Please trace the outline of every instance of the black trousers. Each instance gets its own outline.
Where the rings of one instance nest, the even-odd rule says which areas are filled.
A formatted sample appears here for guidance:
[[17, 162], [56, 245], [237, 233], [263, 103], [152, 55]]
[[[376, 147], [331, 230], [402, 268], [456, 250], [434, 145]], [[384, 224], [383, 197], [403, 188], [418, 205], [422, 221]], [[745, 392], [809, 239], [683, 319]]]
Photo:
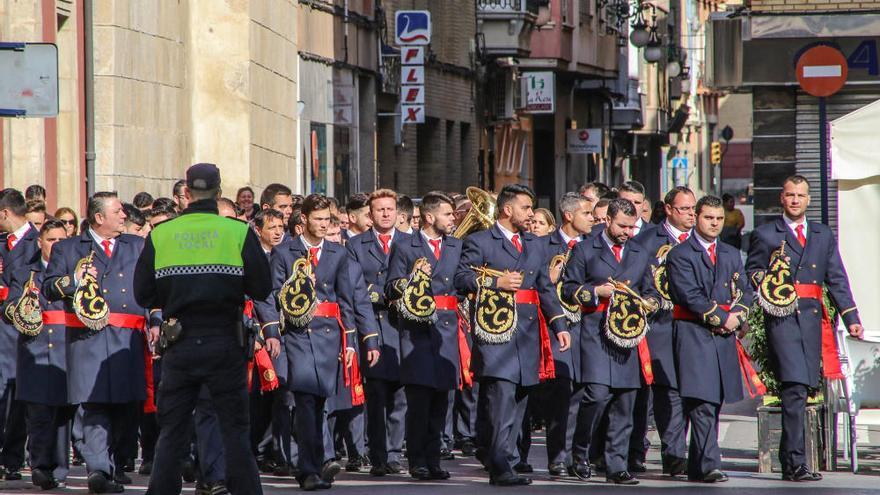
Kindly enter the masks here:
[[27, 419], [28, 450], [31, 468], [38, 468], [52, 474], [59, 481], [65, 481], [69, 468], [70, 432], [70, 425], [76, 410], [76, 406], [53, 406], [35, 403], [26, 403]]
[[349, 409], [339, 410], [328, 415], [328, 426], [333, 436], [335, 449], [345, 450], [348, 460], [356, 459], [364, 455], [365, 447], [365, 443], [364, 406], [360, 405]]
[[721, 453], [718, 443], [718, 427], [721, 405], [703, 401], [698, 399], [684, 398], [683, 405], [690, 422], [690, 438], [688, 456], [688, 477], [692, 479], [699, 479], [705, 474], [715, 469], [721, 469]]
[[199, 479], [205, 482], [213, 483], [225, 480], [226, 468], [226, 462], [218, 416], [214, 408], [210, 394], [204, 385], [199, 394], [194, 414], [194, 425], [199, 472]]
[[547, 447], [548, 465], [563, 463], [568, 466], [573, 463], [572, 454], [572, 446], [578, 413], [584, 392], [584, 384], [576, 384], [566, 378], [557, 378], [545, 384], [547, 393], [544, 402], [546, 406], [547, 414], [546, 447]]
[[131, 429], [132, 425], [137, 426], [137, 407], [141, 402], [132, 402], [128, 403], [83, 403], [76, 413], [73, 428], [74, 444], [82, 456], [89, 473], [100, 471], [112, 477], [117, 467], [121, 468], [130, 453]]
[[11, 471], [19, 471], [24, 464], [24, 453], [27, 436], [26, 429], [26, 404], [15, 399], [16, 383], [13, 378], [7, 382], [4, 393], [0, 400], [0, 448], [0, 465]]
[[440, 468], [440, 453], [442, 446], [442, 434], [445, 424], [448, 407], [449, 391], [435, 389], [430, 387], [415, 385], [404, 385], [407, 401], [406, 424], [406, 436], [407, 454], [410, 470], [417, 467]]
[[272, 392], [271, 427], [275, 456], [276, 465], [283, 466], [287, 465], [292, 466], [296, 465], [298, 453], [296, 444], [293, 440], [293, 420], [295, 413], [295, 405], [294, 394], [286, 386], [282, 386]]
[[637, 389], [614, 389], [605, 385], [589, 383], [584, 385], [584, 394], [578, 417], [578, 424], [573, 441], [572, 454], [575, 462], [590, 462], [588, 457], [592, 441], [600, 441], [597, 434], [603, 416], [607, 409], [607, 429], [605, 435], [604, 457], [607, 473], [614, 474], [628, 469], [628, 460], [629, 440], [632, 432], [633, 410]]
[[479, 395], [479, 382], [474, 382], [471, 388], [465, 387], [455, 392], [453, 417], [454, 416], [453, 424], [454, 430], [453, 436], [456, 441], [463, 441], [467, 440], [474, 442], [477, 436], [477, 399]]
[[805, 412], [808, 390], [807, 386], [799, 383], [785, 382], [781, 385], [780, 397], [782, 405], [782, 433], [780, 441], [779, 458], [783, 470], [793, 470], [800, 466], [806, 464], [804, 427], [805, 419]]
[[185, 336], [163, 355], [163, 374], [159, 392], [158, 415], [160, 434], [148, 493], [155, 495], [178, 494], [181, 489], [181, 470], [183, 458], [189, 450], [191, 423], [201, 387], [206, 385], [219, 421], [227, 464], [226, 484], [232, 494], [263, 494], [255, 460], [250, 448], [249, 414], [245, 355], [231, 335], [204, 337]]
[[529, 388], [502, 379], [484, 378], [480, 385], [480, 402], [478, 406], [482, 431], [479, 435], [481, 447], [485, 449], [484, 459], [492, 478], [513, 472], [513, 467], [521, 461], [517, 443], [527, 406]]
[[647, 451], [650, 447], [650, 443], [647, 438], [647, 432], [649, 423], [653, 412], [652, 401], [652, 391], [650, 386], [643, 386], [637, 390], [633, 411], [633, 429], [630, 437], [628, 459], [629, 463], [639, 462], [645, 463]]
[[[276, 394], [288, 390], [283, 385], [270, 393], [265, 394], [260, 391], [258, 371], [255, 366], [252, 376], [252, 388], [249, 394], [249, 403], [251, 423], [251, 447], [254, 454], [258, 459], [273, 458], [279, 464], [279, 447], [273, 430], [275, 417]], [[292, 395], [287, 401], [292, 409]], [[291, 426], [290, 419], [288, 419], [287, 426], [289, 433]]]
[[294, 392], [294, 397], [296, 412], [294, 423], [298, 445], [298, 466], [300, 473], [299, 478], [301, 482], [306, 476], [319, 474], [322, 466], [328, 455], [325, 451], [325, 415], [324, 406], [327, 398], [307, 393]]
[[399, 382], [394, 382], [378, 379], [367, 379], [365, 387], [367, 419], [367, 438], [370, 459], [373, 466], [377, 466], [392, 462], [399, 462], [402, 454], [405, 431], [405, 419], [407, 403], [404, 388]]

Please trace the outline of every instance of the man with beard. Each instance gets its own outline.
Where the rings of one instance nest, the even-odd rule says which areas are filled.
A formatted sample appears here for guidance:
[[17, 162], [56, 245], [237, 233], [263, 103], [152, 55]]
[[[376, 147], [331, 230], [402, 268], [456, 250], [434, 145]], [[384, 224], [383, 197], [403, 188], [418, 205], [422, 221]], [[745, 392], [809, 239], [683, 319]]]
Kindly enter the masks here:
[[348, 224], [346, 228], [342, 233], [342, 237], [344, 241], [343, 245], [354, 237], [367, 231], [372, 226], [372, 222], [369, 205], [370, 201], [370, 195], [363, 193], [358, 193], [351, 196], [346, 206]]
[[[400, 309], [401, 351], [401, 379], [407, 396], [406, 428], [407, 452], [411, 477], [421, 480], [441, 480], [449, 478], [449, 473], [440, 467], [442, 436], [450, 403], [450, 392], [471, 380], [468, 362], [461, 363], [460, 339], [464, 337], [458, 310], [458, 297], [453, 282], [461, 252], [461, 241], [449, 235], [454, 231], [454, 202], [441, 192], [431, 192], [424, 196], [422, 209], [425, 221], [421, 229], [407, 242], [396, 242], [390, 256], [386, 292], [388, 300], [395, 301]], [[404, 300], [411, 275], [419, 270], [430, 279], [428, 296], [433, 298], [435, 309], [433, 318], [414, 316]]]
[[599, 425], [603, 415], [607, 412], [608, 420], [604, 452], [607, 480], [616, 484], [634, 485], [639, 483], [628, 470], [628, 443], [632, 428], [632, 413], [637, 390], [641, 385], [642, 373], [646, 374], [643, 351], [619, 345], [609, 337], [606, 331], [606, 313], [614, 288], [609, 278], [625, 283], [637, 293], [641, 293], [643, 280], [648, 269], [649, 255], [638, 243], [630, 242], [639, 212], [630, 201], [618, 198], [609, 201], [605, 227], [602, 233], [575, 247], [566, 269], [563, 287], [564, 296], [570, 303], [581, 305], [583, 314], [580, 323], [579, 349], [581, 366], [580, 381], [584, 386], [584, 398], [581, 405], [579, 423], [573, 439], [574, 472], [581, 479], [591, 478], [588, 454], [592, 442], [601, 442]]
[[[554, 367], [549, 331], [554, 332], [561, 352], [567, 351], [570, 344], [570, 335], [553, 285], [548, 274], [546, 240], [524, 232], [533, 214], [534, 193], [524, 185], [512, 184], [504, 187], [497, 197], [498, 219], [491, 229], [471, 234], [467, 237], [455, 278], [455, 286], [462, 294], [477, 294], [473, 368], [480, 382], [478, 430], [479, 457], [489, 471], [491, 484], [501, 486], [529, 485], [532, 479], [514, 474], [514, 466], [520, 462], [517, 441], [526, 409], [529, 390], [543, 379], [554, 378]], [[505, 320], [504, 325], [492, 327], [492, 322], [502, 315], [492, 309], [490, 303], [480, 304], [480, 294], [488, 289], [489, 298], [503, 298], [516, 308], [514, 321]], [[513, 314], [512, 309], [505, 309], [505, 314]]]

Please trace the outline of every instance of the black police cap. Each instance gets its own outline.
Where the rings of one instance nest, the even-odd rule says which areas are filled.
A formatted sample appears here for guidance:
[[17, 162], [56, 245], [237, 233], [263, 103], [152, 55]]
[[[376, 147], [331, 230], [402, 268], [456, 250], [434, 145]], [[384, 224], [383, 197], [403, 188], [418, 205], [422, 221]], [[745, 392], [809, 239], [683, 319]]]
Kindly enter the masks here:
[[214, 189], [220, 186], [221, 181], [219, 168], [215, 164], [209, 163], [197, 163], [188, 168], [186, 172], [186, 183], [188, 188], [194, 190], [209, 190]]

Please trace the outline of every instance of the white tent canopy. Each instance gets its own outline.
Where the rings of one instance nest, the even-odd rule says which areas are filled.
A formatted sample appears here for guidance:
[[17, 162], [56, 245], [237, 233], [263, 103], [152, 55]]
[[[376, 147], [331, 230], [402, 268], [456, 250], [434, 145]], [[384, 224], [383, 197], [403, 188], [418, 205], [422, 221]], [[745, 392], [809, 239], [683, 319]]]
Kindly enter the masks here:
[[880, 212], [880, 100], [831, 122], [831, 164], [832, 178], [838, 180], [838, 224], [841, 255], [847, 268], [853, 292], [866, 333], [880, 338], [880, 297], [877, 292], [880, 285]]

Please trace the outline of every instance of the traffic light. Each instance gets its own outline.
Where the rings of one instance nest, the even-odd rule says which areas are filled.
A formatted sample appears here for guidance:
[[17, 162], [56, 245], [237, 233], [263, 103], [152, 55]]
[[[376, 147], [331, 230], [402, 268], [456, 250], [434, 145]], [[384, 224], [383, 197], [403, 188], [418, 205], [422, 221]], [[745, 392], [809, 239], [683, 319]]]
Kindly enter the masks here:
[[711, 163], [714, 165], [720, 165], [722, 160], [722, 154], [721, 143], [716, 141], [711, 143]]

